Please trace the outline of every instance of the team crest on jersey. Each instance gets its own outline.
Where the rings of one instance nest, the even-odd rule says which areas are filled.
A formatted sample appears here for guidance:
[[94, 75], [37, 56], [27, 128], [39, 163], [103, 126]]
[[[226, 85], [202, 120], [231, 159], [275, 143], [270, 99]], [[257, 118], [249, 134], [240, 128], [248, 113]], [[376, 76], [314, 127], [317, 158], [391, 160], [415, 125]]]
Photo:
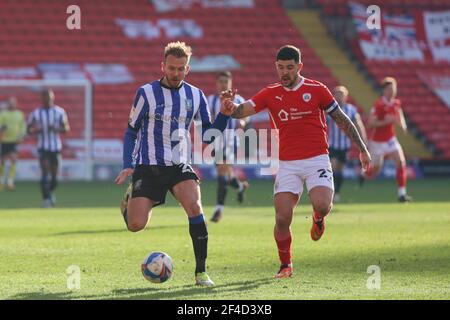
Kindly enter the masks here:
[[185, 99], [185, 104], [187, 112], [188, 111], [192, 111], [193, 103], [191, 99]]
[[304, 93], [303, 95], [303, 99], [305, 102], [309, 102], [311, 99], [311, 94], [309, 93]]

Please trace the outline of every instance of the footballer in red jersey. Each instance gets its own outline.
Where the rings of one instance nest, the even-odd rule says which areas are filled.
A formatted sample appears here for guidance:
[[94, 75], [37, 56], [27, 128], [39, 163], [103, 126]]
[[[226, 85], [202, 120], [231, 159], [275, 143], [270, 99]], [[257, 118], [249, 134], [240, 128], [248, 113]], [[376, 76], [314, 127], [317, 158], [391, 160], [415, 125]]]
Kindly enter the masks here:
[[370, 155], [357, 130], [350, 119], [344, 114], [328, 89], [325, 85], [317, 81], [305, 78], [299, 74], [303, 66], [300, 50], [294, 46], [288, 45], [279, 49], [275, 64], [280, 82], [266, 87], [249, 100], [239, 105], [232, 103], [233, 94], [229, 92], [223, 93], [223, 104], [237, 107], [231, 117], [240, 118], [251, 116], [264, 109], [268, 109], [271, 120], [272, 127], [278, 130], [280, 152], [279, 157], [279, 167], [274, 186], [274, 201], [276, 220], [274, 231], [274, 235], [278, 250], [281, 266], [275, 277], [280, 278], [290, 277], [292, 273], [291, 247], [292, 237], [290, 227], [295, 209], [303, 190], [303, 184], [305, 182], [313, 208], [313, 221], [310, 233], [314, 241], [320, 240], [325, 228], [325, 216], [331, 211], [333, 195], [333, 177], [328, 152], [326, 114], [330, 115], [338, 125], [358, 146], [360, 150], [360, 160], [365, 171], [370, 166]]
[[366, 172], [366, 176], [371, 178], [376, 176], [380, 171], [383, 165], [384, 158], [391, 158], [395, 163], [397, 168], [396, 173], [398, 188], [398, 200], [401, 202], [408, 202], [413, 199], [406, 194], [406, 184], [407, 180], [405, 156], [396, 136], [395, 129], [395, 124], [399, 125], [406, 134], [407, 127], [401, 107], [401, 101], [396, 98], [397, 90], [397, 83], [395, 79], [391, 77], [387, 77], [383, 79], [381, 86], [383, 90], [382, 96], [376, 101], [374, 106], [371, 111], [368, 123], [368, 127], [373, 129], [369, 139], [369, 148], [373, 158], [373, 165], [370, 170]]

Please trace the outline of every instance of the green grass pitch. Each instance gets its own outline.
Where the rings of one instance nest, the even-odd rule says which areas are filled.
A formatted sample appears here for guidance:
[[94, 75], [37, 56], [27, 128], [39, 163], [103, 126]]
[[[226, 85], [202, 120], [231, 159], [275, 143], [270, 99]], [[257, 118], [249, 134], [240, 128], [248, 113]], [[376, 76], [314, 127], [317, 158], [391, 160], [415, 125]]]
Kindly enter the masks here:
[[[61, 183], [58, 190], [58, 207], [41, 210], [38, 183], [19, 183], [15, 192], [0, 192], [0, 299], [450, 299], [450, 209], [449, 180], [428, 179], [409, 182], [409, 189], [416, 202], [408, 204], [397, 204], [395, 181], [372, 181], [360, 189], [352, 182], [346, 182], [342, 195], [343, 203], [336, 205], [327, 220], [327, 227], [324, 237], [316, 243], [309, 238], [311, 222], [311, 209], [307, 195], [303, 195], [292, 225], [294, 274], [291, 279], [272, 279], [279, 265], [273, 234], [272, 181], [252, 182], [245, 205], [237, 206], [234, 193], [230, 190], [223, 220], [217, 224], [209, 224], [209, 249], [208, 272], [217, 285], [213, 288], [198, 288], [193, 285], [194, 260], [187, 219], [183, 211], [168, 194], [168, 204], [153, 210], [153, 216], [146, 230], [134, 234], [126, 230], [117, 206], [124, 188], [110, 183]], [[147, 282], [140, 273], [140, 263], [149, 252], [155, 250], [166, 251], [174, 260], [174, 275], [167, 283], [157, 285]], [[202, 186], [202, 198], [206, 216], [210, 218], [214, 205], [216, 184], [206, 181]], [[68, 290], [66, 269], [72, 265], [80, 266], [80, 289]], [[372, 265], [380, 267], [380, 289], [368, 289], [366, 283], [372, 275], [366, 271]]]

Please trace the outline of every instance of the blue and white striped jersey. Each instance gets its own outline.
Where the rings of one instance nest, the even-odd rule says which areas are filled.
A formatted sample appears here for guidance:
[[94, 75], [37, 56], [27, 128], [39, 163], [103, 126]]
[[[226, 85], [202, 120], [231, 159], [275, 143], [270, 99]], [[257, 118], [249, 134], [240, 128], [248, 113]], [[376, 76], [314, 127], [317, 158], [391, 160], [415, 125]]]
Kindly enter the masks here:
[[62, 149], [62, 144], [59, 132], [51, 129], [54, 128], [62, 128], [68, 124], [68, 118], [66, 113], [64, 109], [56, 105], [49, 108], [40, 107], [36, 109], [29, 115], [27, 123], [29, 125], [36, 125], [41, 128], [41, 132], [39, 132], [37, 138], [38, 142], [37, 147], [41, 150], [55, 152], [60, 152]]
[[[328, 140], [329, 148], [339, 150], [346, 150], [350, 149], [351, 145], [351, 140], [337, 125], [328, 115], [327, 119], [328, 131]], [[348, 103], [341, 107], [344, 113], [354, 122], [357, 112], [357, 108], [351, 104]]]
[[[208, 96], [208, 103], [210, 108], [210, 112], [214, 117], [219, 113], [221, 104], [220, 101], [220, 95], [217, 94]], [[233, 119], [233, 118], [228, 121], [227, 129], [236, 129], [237, 125], [238, 119]], [[236, 95], [234, 101], [234, 102], [238, 104], [238, 105], [244, 103], [245, 101], [243, 97], [239, 95]]]
[[129, 117], [129, 128], [139, 131], [134, 151], [135, 164], [170, 166], [177, 163], [190, 163], [191, 140], [189, 132], [194, 117], [198, 114], [204, 127], [212, 126], [207, 100], [203, 92], [194, 86], [183, 82], [179, 88], [166, 88], [159, 79], [138, 89]]
[[[234, 145], [239, 146], [239, 141], [232, 130], [236, 130], [239, 119], [231, 118], [229, 121], [223, 136], [224, 140], [223, 145], [225, 146], [229, 145], [230, 147], [234, 147]], [[208, 101], [210, 109], [210, 113], [215, 117], [219, 113], [221, 105], [220, 100], [220, 95], [216, 94], [208, 96]], [[243, 97], [239, 95], [235, 95], [234, 102], [238, 104], [238, 105], [244, 103], [245, 101]], [[232, 143], [234, 140], [234, 144]]]

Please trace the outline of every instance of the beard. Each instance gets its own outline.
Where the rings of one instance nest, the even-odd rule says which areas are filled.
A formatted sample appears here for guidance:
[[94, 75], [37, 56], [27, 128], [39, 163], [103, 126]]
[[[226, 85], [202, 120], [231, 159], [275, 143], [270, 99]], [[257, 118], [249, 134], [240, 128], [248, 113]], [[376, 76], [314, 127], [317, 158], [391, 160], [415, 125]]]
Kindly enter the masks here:
[[[286, 76], [281, 78], [282, 85], [288, 88], [292, 88], [295, 83], [296, 82], [298, 78], [298, 74], [297, 74], [293, 77], [292, 81], [290, 77], [286, 77]], [[284, 83], [286, 82], [289, 81], [289, 83], [285, 85]]]
[[166, 76], [166, 80], [168, 85], [172, 88], [176, 88], [180, 86], [180, 85], [183, 80], [179, 78], [170, 78]]

